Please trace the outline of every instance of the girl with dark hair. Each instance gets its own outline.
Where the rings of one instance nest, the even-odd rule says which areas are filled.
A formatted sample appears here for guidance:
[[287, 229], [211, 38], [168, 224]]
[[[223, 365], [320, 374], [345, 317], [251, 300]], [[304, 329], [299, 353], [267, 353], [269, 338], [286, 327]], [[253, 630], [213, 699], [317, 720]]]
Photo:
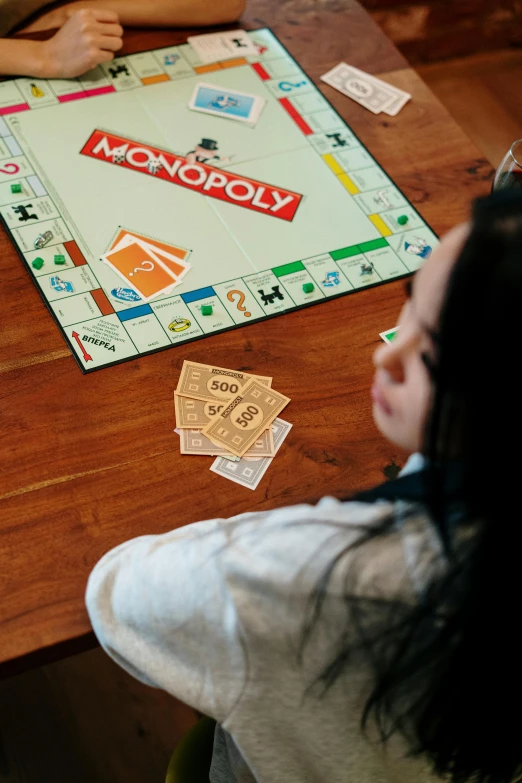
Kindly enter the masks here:
[[214, 783], [421, 783], [442, 777], [455, 783], [513, 783], [522, 774], [522, 745], [517, 710], [522, 700], [522, 673], [516, 639], [519, 581], [517, 460], [510, 442], [520, 440], [522, 420], [516, 400], [516, 362], [522, 280], [522, 196], [502, 192], [475, 203], [472, 221], [449, 232], [415, 276], [395, 340], [375, 351], [374, 418], [381, 432], [393, 442], [415, 453], [399, 478], [346, 502], [324, 497], [315, 507], [304, 505], [190, 525], [161, 536], [147, 536], [123, 544], [101, 559], [90, 577], [86, 600], [96, 634], [109, 655], [142, 681], [163, 689], [217, 720], [210, 780]]

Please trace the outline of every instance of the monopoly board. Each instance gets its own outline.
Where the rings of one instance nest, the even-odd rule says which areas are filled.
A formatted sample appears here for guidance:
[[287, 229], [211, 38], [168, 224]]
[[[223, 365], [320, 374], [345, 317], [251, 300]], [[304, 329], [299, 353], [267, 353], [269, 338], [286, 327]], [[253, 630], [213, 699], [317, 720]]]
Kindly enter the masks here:
[[[118, 58], [76, 80], [15, 79], [0, 83], [0, 213], [11, 237], [82, 370], [87, 372], [316, 303], [409, 274], [417, 269], [437, 241], [432, 231], [272, 33], [265, 28], [248, 33], [258, 54], [204, 66], [188, 43]], [[152, 299], [143, 297], [102, 259], [122, 231], [178, 248], [190, 267], [179, 283]], [[260, 96], [264, 106], [255, 125], [189, 109], [191, 97], [200, 81], [226, 95], [235, 91]]]

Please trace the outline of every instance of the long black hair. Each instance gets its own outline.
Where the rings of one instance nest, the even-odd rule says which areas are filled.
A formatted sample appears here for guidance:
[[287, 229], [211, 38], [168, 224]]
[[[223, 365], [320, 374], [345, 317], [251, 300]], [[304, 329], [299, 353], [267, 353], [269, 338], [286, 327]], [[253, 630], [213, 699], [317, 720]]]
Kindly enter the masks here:
[[[360, 497], [369, 502], [379, 497], [420, 501], [437, 532], [444, 567], [427, 569], [428, 582], [416, 603], [363, 599], [347, 584], [345, 598], [351, 626], [356, 628], [356, 643], [349, 634], [315, 681], [328, 691], [349, 666], [357, 649], [362, 651], [373, 672], [373, 688], [362, 716], [363, 729], [374, 719], [384, 742], [396, 731], [404, 736], [412, 754], [426, 757], [435, 773], [457, 783], [510, 783], [522, 774], [522, 657], [518, 641], [522, 623], [522, 479], [518, 452], [522, 444], [522, 400], [519, 363], [522, 347], [522, 194], [501, 192], [474, 202], [470, 233], [450, 275], [436, 335], [437, 359], [434, 371], [434, 396], [425, 431], [426, 466], [416, 478], [416, 491], [412, 493], [412, 479], [406, 476]], [[300, 649], [304, 651], [324, 607], [333, 571], [354, 548], [351, 544], [330, 564], [311, 597]], [[366, 544], [390, 533], [397, 520], [390, 518], [362, 535], [356, 546], [360, 553]]]

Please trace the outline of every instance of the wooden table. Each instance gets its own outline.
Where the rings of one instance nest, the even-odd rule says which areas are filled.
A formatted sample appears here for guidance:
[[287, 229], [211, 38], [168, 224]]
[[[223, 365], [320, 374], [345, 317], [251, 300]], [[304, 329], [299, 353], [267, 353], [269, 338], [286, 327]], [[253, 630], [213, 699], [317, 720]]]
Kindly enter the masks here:
[[[83, 602], [86, 580], [93, 565], [108, 549], [133, 536], [161, 532], [202, 519], [316, 500], [326, 493], [342, 496], [383, 481], [406, 456], [379, 435], [372, 421], [369, 391], [372, 373], [371, 354], [379, 343], [379, 332], [394, 325], [403, 300], [403, 283], [394, 282], [270, 320], [83, 376], [3, 230], [0, 236], [0, 434], [0, 673], [5, 674], [87, 648], [95, 643]], [[430, 224], [440, 234], [466, 217], [471, 198], [489, 191], [491, 172], [488, 164], [356, 0], [252, 0], [242, 23], [247, 29], [269, 25]], [[255, 493], [209, 472], [210, 458], [180, 458], [174, 424], [172, 393], [184, 358], [274, 376], [274, 385], [293, 400], [284, 415], [295, 424], [289, 438]], [[343, 59], [413, 93], [413, 99], [397, 117], [375, 116], [318, 81], [319, 76]], [[126, 53], [185, 41], [187, 31], [128, 31]]]

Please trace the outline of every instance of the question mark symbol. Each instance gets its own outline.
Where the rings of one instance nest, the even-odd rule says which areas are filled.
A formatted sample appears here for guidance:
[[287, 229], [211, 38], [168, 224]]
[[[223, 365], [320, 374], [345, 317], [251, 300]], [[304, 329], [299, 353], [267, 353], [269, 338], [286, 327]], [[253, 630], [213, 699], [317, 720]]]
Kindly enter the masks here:
[[[142, 262], [140, 266], [134, 268], [133, 272], [129, 272], [129, 277], [133, 277], [134, 273], [138, 273], [140, 271], [149, 272], [153, 270], [154, 269], [154, 265], [155, 264], [150, 261], [146, 260]], [[149, 268], [145, 268], [145, 264], [149, 264]]]
[[303, 81], [296, 83], [292, 83], [288, 81], [281, 81], [278, 86], [282, 90], [285, 92], [288, 92], [295, 88], [298, 88], [302, 86], [306, 86], [307, 82]]
[[234, 297], [236, 294], [240, 297], [237, 301], [237, 309], [242, 312], [243, 312], [245, 317], [251, 317], [251, 313], [247, 311], [243, 304], [245, 299], [245, 294], [238, 290], [231, 290], [227, 295], [227, 297], [230, 302], [234, 302], [236, 301]]
[[18, 172], [20, 170], [18, 165], [14, 163], [8, 163], [3, 166], [5, 167], [0, 167], [0, 171], [1, 173], [10, 174], [14, 174]]

